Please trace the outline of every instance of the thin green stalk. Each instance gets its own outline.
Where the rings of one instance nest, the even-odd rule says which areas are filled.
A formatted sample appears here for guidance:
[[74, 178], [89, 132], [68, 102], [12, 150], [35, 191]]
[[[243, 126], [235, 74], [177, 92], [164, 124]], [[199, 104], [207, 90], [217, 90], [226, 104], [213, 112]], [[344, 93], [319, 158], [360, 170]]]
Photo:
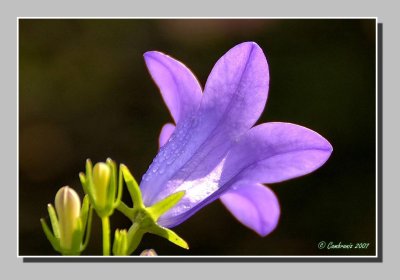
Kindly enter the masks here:
[[127, 218], [132, 219], [133, 213], [134, 212], [132, 208], [129, 208], [122, 200], [117, 207], [117, 211], [118, 210], [127, 217]]
[[109, 256], [110, 254], [110, 226], [109, 217], [107, 216], [108, 217], [104, 217], [100, 218], [102, 219], [103, 239], [103, 255], [105, 256]]

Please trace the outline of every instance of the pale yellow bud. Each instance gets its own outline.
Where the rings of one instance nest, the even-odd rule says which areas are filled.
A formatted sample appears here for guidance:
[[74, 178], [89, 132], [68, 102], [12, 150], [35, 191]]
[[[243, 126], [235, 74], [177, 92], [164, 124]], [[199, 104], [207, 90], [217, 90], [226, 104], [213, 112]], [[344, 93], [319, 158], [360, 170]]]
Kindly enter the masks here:
[[105, 207], [107, 203], [107, 195], [110, 183], [111, 172], [111, 168], [105, 163], [101, 162], [96, 164], [95, 165], [93, 169], [93, 180], [96, 203], [99, 207]]
[[55, 197], [55, 206], [58, 218], [60, 234], [60, 245], [62, 249], [67, 250], [72, 249], [72, 239], [74, 232], [78, 229], [80, 216], [81, 206], [80, 198], [76, 192], [68, 186], [63, 186], [57, 193]]

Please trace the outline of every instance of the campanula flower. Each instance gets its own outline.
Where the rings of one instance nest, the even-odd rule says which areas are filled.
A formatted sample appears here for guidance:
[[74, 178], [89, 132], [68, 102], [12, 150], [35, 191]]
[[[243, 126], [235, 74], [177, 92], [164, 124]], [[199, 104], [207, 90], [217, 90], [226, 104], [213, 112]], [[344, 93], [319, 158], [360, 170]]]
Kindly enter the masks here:
[[157, 51], [151, 51], [144, 54], [145, 62], [152, 77], [158, 87], [175, 123], [166, 124], [162, 129], [159, 140], [160, 150], [142, 179], [140, 186], [145, 205], [152, 205], [170, 195], [179, 191], [185, 191], [185, 195], [174, 207], [159, 218], [157, 223], [165, 227], [174, 227], [187, 219], [208, 204], [219, 198], [231, 213], [241, 222], [262, 236], [267, 235], [275, 228], [279, 219], [280, 209], [278, 200], [273, 192], [263, 184], [277, 183], [313, 172], [327, 161], [332, 151], [330, 143], [319, 134], [309, 129], [295, 124], [279, 122], [264, 123], [254, 126], [264, 109], [269, 89], [269, 70], [266, 58], [261, 48], [255, 42], [245, 42], [234, 47], [219, 59], [212, 70], [203, 91], [195, 77], [185, 65], [169, 56]]

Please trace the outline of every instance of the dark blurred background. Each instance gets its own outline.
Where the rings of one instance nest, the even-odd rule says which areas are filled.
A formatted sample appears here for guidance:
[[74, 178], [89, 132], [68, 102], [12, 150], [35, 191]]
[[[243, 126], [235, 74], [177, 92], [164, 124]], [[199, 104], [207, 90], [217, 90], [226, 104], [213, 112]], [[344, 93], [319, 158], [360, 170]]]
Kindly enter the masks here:
[[[375, 68], [375, 20], [371, 19], [220, 19], [102, 19], [19, 19], [19, 255], [56, 255], [42, 231], [39, 218], [48, 217], [46, 203], [54, 203], [54, 197], [60, 186], [69, 185], [83, 195], [77, 173], [84, 170], [85, 160], [102, 161], [109, 157], [128, 166], [139, 181], [157, 152], [159, 131], [163, 124], [172, 120], [160, 96], [145, 67], [142, 54], [150, 50], [161, 50], [185, 63], [204, 85], [210, 71], [217, 59], [233, 46], [244, 41], [256, 41], [264, 51], [269, 62], [271, 78], [267, 106], [259, 122], [278, 121], [291, 122], [311, 128], [326, 137], [334, 147], [333, 155], [324, 166], [308, 176], [270, 186], [279, 197], [282, 214], [277, 230], [263, 239], [237, 222], [219, 201], [214, 202], [174, 229], [190, 244], [190, 250], [186, 251], [157, 236], [146, 235], [137, 252], [151, 247], [162, 255], [375, 255], [375, 250]], [[371, 244], [367, 250], [319, 250], [317, 245], [319, 241], [349, 243], [366, 242]], [[101, 255], [101, 228], [99, 220], [95, 215], [90, 243], [83, 255]], [[117, 212], [111, 219], [113, 229], [129, 227], [129, 221]], [[130, 202], [125, 190], [124, 200]]]

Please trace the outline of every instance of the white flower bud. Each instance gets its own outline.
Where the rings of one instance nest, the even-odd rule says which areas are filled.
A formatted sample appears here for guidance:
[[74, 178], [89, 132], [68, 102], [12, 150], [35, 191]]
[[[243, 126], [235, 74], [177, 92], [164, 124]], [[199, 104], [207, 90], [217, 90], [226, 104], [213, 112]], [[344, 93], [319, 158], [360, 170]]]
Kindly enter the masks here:
[[76, 192], [68, 186], [63, 186], [57, 193], [55, 197], [55, 206], [58, 218], [60, 234], [60, 245], [62, 249], [67, 250], [72, 249], [72, 240], [74, 232], [78, 229], [80, 216], [81, 206], [80, 198]]

